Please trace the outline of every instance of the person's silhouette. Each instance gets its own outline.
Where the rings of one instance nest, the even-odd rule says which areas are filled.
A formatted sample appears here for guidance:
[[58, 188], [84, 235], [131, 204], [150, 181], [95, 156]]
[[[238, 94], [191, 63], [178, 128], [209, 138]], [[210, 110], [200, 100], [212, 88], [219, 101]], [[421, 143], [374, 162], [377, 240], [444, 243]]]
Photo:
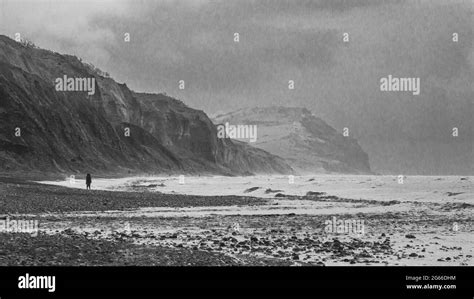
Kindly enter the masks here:
[[91, 180], [92, 182], [91, 176], [92, 175], [88, 174], [86, 176], [86, 188], [90, 190], [91, 189], [90, 185], [91, 187]]

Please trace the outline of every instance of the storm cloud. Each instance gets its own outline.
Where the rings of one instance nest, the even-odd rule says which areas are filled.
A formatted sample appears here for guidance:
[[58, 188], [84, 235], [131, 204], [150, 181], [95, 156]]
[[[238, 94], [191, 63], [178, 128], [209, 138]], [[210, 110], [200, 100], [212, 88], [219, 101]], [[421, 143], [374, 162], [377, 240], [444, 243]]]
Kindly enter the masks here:
[[[63, 53], [74, 54], [110, 73], [112, 77], [137, 91], [164, 92], [180, 99], [193, 108], [202, 109], [210, 115], [243, 107], [277, 105], [306, 107], [339, 130], [346, 127], [368, 153], [374, 170], [382, 173], [425, 174], [473, 174], [473, 122], [472, 117], [474, 52], [473, 47], [472, 1], [320, 1], [258, 0], [208, 1], [204, 0], [168, 1], [22, 1], [0, 0], [0, 33], [12, 36], [18, 32], [39, 46]], [[419, 96], [397, 93], [382, 93], [379, 88], [379, 79], [390, 74], [399, 77], [420, 77], [422, 90]], [[450, 133], [453, 127], [459, 128], [460, 136], [454, 139]], [[288, 90], [288, 80], [295, 80], [295, 90]], [[178, 88], [179, 79], [187, 82], [184, 91]], [[131, 43], [124, 43], [124, 33], [130, 33]], [[234, 33], [240, 33], [240, 43], [234, 43]], [[349, 42], [343, 43], [343, 33], [349, 33]], [[459, 42], [452, 42], [453, 33], [458, 33]]]

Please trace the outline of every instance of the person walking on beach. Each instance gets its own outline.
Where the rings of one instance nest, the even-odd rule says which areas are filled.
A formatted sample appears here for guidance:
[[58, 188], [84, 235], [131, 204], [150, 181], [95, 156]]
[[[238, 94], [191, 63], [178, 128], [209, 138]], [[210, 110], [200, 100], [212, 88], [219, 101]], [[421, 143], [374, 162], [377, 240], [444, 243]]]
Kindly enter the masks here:
[[89, 190], [92, 188], [90, 187], [92, 179], [91, 180], [91, 175], [88, 173], [86, 176], [86, 188]]

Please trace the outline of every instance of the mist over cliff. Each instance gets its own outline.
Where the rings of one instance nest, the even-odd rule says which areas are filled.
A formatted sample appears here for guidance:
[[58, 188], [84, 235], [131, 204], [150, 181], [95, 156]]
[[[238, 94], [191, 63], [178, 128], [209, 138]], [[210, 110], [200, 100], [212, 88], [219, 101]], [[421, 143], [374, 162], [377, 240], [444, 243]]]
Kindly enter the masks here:
[[258, 130], [258, 137], [252, 145], [284, 158], [299, 174], [318, 173], [351, 173], [356, 174], [371, 173], [368, 155], [361, 148], [356, 140], [337, 131], [320, 118], [315, 116], [307, 108], [270, 106], [264, 107], [248, 108], [217, 115], [212, 119], [217, 124], [238, 124], [255, 125]]

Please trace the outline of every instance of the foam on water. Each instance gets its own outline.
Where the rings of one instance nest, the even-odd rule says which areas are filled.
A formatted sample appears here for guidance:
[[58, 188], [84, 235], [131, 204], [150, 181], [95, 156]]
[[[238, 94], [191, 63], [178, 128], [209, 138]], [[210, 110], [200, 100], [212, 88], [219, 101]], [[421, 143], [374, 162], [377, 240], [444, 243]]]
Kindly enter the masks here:
[[[404, 176], [403, 184], [399, 183], [397, 176], [351, 175], [317, 175], [295, 176], [294, 183], [290, 184], [287, 176], [260, 176], [235, 177], [217, 176], [185, 176], [184, 184], [179, 183], [179, 177], [132, 177], [116, 179], [93, 179], [93, 189], [106, 190], [129, 191], [145, 190], [173, 194], [201, 195], [206, 196], [229, 195], [250, 196], [264, 198], [274, 198], [277, 193], [302, 196], [310, 191], [325, 192], [330, 195], [346, 198], [389, 201], [393, 200], [427, 202], [462, 202], [473, 203], [474, 197], [474, 189], [472, 183], [473, 177], [449, 176]], [[51, 184], [75, 188], [85, 188], [85, 180], [78, 180], [74, 183], [66, 181], [44, 181], [39, 183]], [[259, 187], [254, 192], [244, 192], [253, 187]], [[266, 189], [281, 190], [277, 192], [266, 193]]]

